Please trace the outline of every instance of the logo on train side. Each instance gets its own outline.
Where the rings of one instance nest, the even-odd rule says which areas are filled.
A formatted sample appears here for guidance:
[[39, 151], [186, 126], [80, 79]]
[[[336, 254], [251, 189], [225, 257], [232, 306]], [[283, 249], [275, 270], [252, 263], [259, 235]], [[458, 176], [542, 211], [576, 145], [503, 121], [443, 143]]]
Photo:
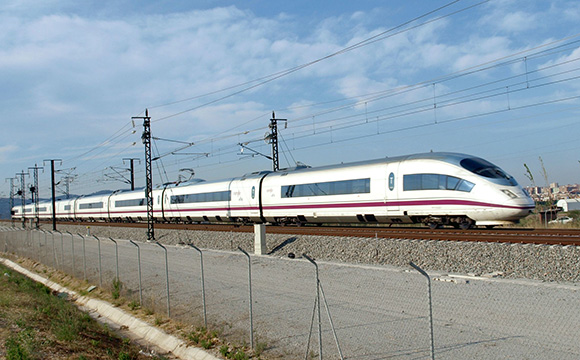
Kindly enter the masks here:
[[392, 171], [389, 175], [388, 183], [389, 187], [389, 189], [391, 192], [394, 188], [395, 184], [395, 176], [393, 172]]

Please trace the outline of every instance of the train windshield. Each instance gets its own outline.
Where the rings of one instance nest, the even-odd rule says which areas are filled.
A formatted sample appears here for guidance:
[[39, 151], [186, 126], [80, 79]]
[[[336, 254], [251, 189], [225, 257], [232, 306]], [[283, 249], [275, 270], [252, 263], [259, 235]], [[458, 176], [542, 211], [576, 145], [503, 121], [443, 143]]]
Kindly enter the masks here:
[[506, 173], [501, 169], [495, 165], [485, 160], [478, 158], [466, 158], [460, 161], [460, 165], [467, 170], [476, 174], [487, 178], [501, 185], [512, 186], [518, 186], [516, 179]]

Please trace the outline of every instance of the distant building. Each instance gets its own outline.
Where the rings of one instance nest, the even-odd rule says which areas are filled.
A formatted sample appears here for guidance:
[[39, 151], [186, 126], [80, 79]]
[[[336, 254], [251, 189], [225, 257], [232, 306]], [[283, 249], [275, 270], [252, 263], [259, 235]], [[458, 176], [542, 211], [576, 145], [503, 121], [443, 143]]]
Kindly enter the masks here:
[[550, 186], [543, 187], [533, 186], [529, 186], [525, 188], [528, 193], [535, 201], [539, 202], [550, 201], [550, 200], [555, 201], [562, 199], [571, 199], [580, 197], [580, 185], [576, 184], [559, 186], [559, 184], [555, 183], [551, 183]]
[[580, 199], [562, 199], [557, 202], [557, 207], [562, 209], [562, 211], [567, 212], [573, 210], [580, 210]]

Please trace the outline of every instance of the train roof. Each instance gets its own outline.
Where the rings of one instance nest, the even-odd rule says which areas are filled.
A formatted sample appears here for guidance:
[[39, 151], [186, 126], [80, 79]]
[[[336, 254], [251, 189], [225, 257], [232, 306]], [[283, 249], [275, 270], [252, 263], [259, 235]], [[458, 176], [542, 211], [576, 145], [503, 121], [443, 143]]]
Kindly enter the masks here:
[[[436, 160], [460, 166], [460, 161], [467, 158], [476, 159], [481, 159], [478, 157], [462, 153], [442, 152], [430, 152], [383, 158], [371, 160], [313, 167], [302, 165], [296, 167], [283, 169], [276, 172], [268, 171], [259, 171], [247, 174], [237, 177], [223, 179], [219, 180], [207, 181], [200, 179], [192, 179], [186, 182], [165, 184], [156, 186], [155, 189], [160, 189], [164, 187], [170, 188], [202, 183], [209, 183], [207, 184], [244, 179], [258, 178], [267, 174], [275, 176], [284, 174], [337, 169], [345, 167], [364, 166], [368, 165], [385, 164], [413, 160]], [[93, 194], [89, 195], [76, 197], [77, 199], [84, 198], [89, 198], [95, 196], [102, 196], [107, 194], [96, 195]], [[127, 190], [119, 191], [123, 193], [130, 192], [140, 192], [144, 189], [137, 189], [133, 191]], [[66, 199], [59, 199], [61, 201]]]
[[301, 172], [327, 170], [338, 169], [344, 167], [363, 166], [370, 165], [394, 163], [399, 162], [413, 160], [437, 160], [459, 166], [461, 161], [466, 158], [480, 158], [478, 157], [462, 153], [440, 152], [431, 152], [427, 153], [422, 153], [407, 155], [383, 158], [371, 160], [338, 164], [315, 167], [298, 168], [286, 169], [282, 169], [276, 173], [282, 174], [292, 172]]

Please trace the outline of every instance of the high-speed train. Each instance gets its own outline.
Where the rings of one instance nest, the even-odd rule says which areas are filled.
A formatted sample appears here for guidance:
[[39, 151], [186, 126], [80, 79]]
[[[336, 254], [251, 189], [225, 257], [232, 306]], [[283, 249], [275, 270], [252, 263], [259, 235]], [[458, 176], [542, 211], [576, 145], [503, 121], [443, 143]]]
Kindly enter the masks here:
[[[405, 224], [422, 223], [434, 228], [445, 225], [466, 229], [472, 226], [494, 226], [514, 223], [531, 213], [536, 204], [515, 179], [493, 164], [481, 158], [459, 153], [425, 153], [314, 168], [305, 167], [253, 173], [230, 179], [218, 181], [197, 180], [192, 182], [168, 184], [153, 189], [153, 214], [156, 222], [233, 222], [287, 224], [367, 223], [372, 224]], [[119, 191], [104, 195], [83, 196], [73, 199], [56, 201], [55, 217], [60, 220], [121, 221], [147, 221], [146, 201], [144, 190], [134, 191]], [[34, 205], [13, 207], [13, 219], [31, 218], [35, 216]], [[38, 211], [39, 219], [51, 219], [53, 210], [51, 203], [40, 203]]]

